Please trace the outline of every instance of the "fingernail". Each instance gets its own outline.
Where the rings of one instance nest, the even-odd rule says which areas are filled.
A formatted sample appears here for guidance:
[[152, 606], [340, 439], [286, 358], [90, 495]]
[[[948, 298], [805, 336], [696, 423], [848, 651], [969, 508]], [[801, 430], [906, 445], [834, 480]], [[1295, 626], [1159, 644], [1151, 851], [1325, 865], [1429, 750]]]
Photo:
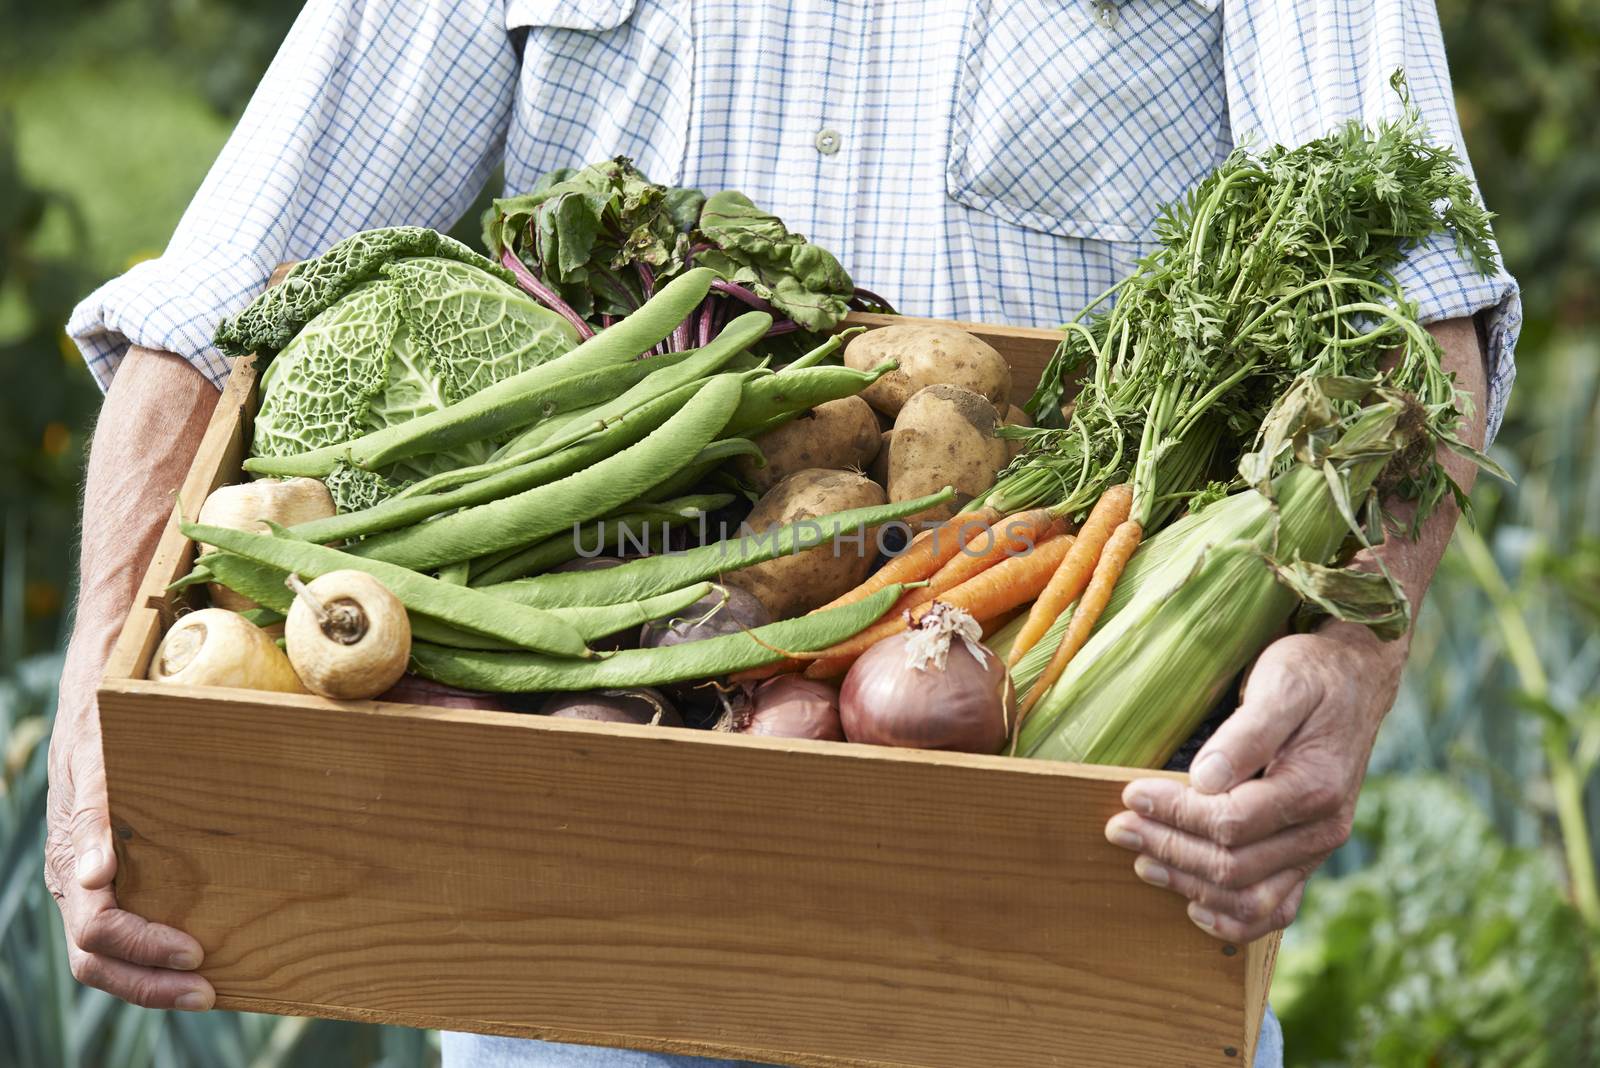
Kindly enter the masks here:
[[210, 1007], [210, 999], [202, 993], [191, 991], [178, 996], [175, 1001], [175, 1007], [180, 1010], [194, 1012], [207, 1011]]
[[1148, 794], [1141, 791], [1134, 791], [1125, 799], [1132, 809], [1142, 815], [1152, 815], [1154, 808], [1154, 801]]
[[1136, 875], [1143, 881], [1150, 885], [1157, 887], [1167, 887], [1170, 882], [1170, 874], [1164, 866], [1145, 857], [1141, 857], [1136, 860], [1134, 867]]
[[1189, 910], [1190, 918], [1196, 925], [1207, 931], [1211, 931], [1215, 928], [1216, 917], [1210, 910], [1197, 906], [1192, 906]]
[[103, 862], [103, 851], [98, 848], [92, 848], [79, 856], [76, 868], [76, 877], [81, 881], [90, 874], [99, 870]]
[[1134, 831], [1126, 828], [1119, 827], [1111, 830], [1107, 837], [1113, 844], [1132, 851], [1140, 851], [1143, 847], [1143, 840], [1141, 835]]
[[169, 958], [168, 964], [171, 969], [184, 971], [193, 970], [200, 965], [200, 956], [192, 951], [180, 951], [172, 954]]
[[1202, 755], [1191, 769], [1190, 773], [1191, 783], [1199, 790], [1206, 793], [1217, 793], [1227, 789], [1233, 779], [1233, 770], [1227, 757], [1220, 753], [1208, 753]]

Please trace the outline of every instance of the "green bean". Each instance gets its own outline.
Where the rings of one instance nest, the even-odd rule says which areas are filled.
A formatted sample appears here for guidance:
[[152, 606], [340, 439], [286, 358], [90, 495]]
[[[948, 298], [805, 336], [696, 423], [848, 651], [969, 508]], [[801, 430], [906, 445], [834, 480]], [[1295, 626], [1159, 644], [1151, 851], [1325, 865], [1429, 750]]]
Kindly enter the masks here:
[[548, 414], [551, 389], [564, 382], [563, 394], [576, 401], [593, 397], [593, 386], [586, 395], [574, 383], [585, 376], [598, 376], [595, 381], [651, 373], [647, 370], [627, 370], [637, 356], [666, 338], [705, 297], [716, 274], [708, 268], [693, 268], [665, 285], [638, 310], [559, 357], [502, 380], [444, 408], [337, 445], [328, 446], [291, 457], [254, 457], [244, 463], [246, 470], [262, 474], [326, 476], [342, 461], [367, 469], [378, 469], [415, 454], [440, 451], [465, 442], [486, 440]]
[[561, 431], [522, 455], [523, 460], [537, 459], [580, 441], [584, 437], [637, 407], [655, 400], [668, 393], [695, 385], [701, 380], [717, 371], [734, 356], [765, 335], [772, 322], [771, 316], [763, 312], [753, 311], [740, 316], [729, 323], [717, 337], [698, 352], [695, 358], [648, 377], [613, 400], [598, 407], [588, 419], [576, 420]]
[[840, 348], [848, 340], [865, 331], [865, 327], [852, 327], [836, 333], [808, 352], [782, 366], [778, 373], [782, 374], [791, 373], [818, 364]]
[[939, 493], [917, 499], [839, 512], [799, 524], [786, 524], [772, 532], [759, 532], [677, 553], [644, 558], [606, 569], [584, 572], [555, 572], [480, 589], [485, 593], [519, 603], [549, 608], [604, 604], [622, 600], [635, 600], [811, 547], [823, 543], [856, 531], [865, 531], [943, 503], [955, 494], [948, 486]]
[[[232, 552], [217, 551], [206, 555], [207, 571], [215, 576], [214, 580], [263, 606], [261, 610], [281, 617], [286, 615], [294, 597], [285, 583], [287, 570], [240, 556]], [[517, 651], [517, 645], [473, 633], [408, 609], [413, 638], [447, 646], [492, 651]]]
[[499, 599], [464, 586], [455, 586], [393, 564], [367, 559], [318, 544], [299, 541], [280, 533], [262, 534], [183, 522], [179, 528], [193, 540], [310, 578], [346, 568], [367, 572], [388, 588], [407, 608], [472, 631], [510, 642], [522, 648], [570, 657], [589, 657], [594, 655], [563, 616]]
[[[713, 590], [713, 583], [703, 582], [647, 599], [612, 605], [563, 609], [561, 617], [586, 642], [686, 610]], [[217, 559], [212, 579], [257, 602], [261, 607], [252, 611], [261, 617], [252, 621], [264, 626], [283, 620], [294, 598], [284, 583], [288, 571], [225, 551], [208, 554], [207, 560]], [[515, 643], [479, 634], [436, 618], [426, 612], [408, 608], [414, 638], [445, 646], [486, 651], [516, 651], [523, 648]]]
[[265, 629], [283, 623], [286, 618], [284, 614], [267, 608], [258, 607], [251, 609], [245, 609], [237, 613], [255, 626]]
[[706, 494], [625, 509], [619, 513], [596, 520], [523, 548], [484, 559], [471, 576], [470, 584], [476, 586], [489, 585], [539, 573], [580, 557], [597, 555], [613, 548], [620, 554], [631, 544], [647, 552], [661, 548], [650, 541], [650, 534], [692, 522], [706, 513], [725, 506], [734, 499], [732, 494]]
[[415, 497], [396, 497], [364, 509], [296, 525], [289, 531], [294, 537], [319, 543], [330, 543], [411, 526], [440, 513], [493, 502], [562, 479], [636, 443], [666, 422], [699, 387], [693, 384], [643, 406], [577, 444], [555, 454], [483, 477], [446, 491]]
[[440, 581], [459, 586], [467, 585], [470, 574], [469, 562], [463, 561], [451, 564], [439, 569], [436, 576]]
[[564, 478], [510, 496], [448, 514], [428, 523], [368, 538], [353, 549], [358, 555], [418, 570], [431, 568], [547, 537], [573, 524], [603, 515], [637, 498], [683, 468], [718, 435], [739, 402], [741, 373], [729, 372], [708, 379], [688, 400], [675, 414], [641, 441]]
[[841, 366], [819, 366], [779, 372], [753, 380], [746, 389], [739, 406], [724, 432], [725, 436], [752, 436], [753, 431], [768, 424], [776, 417], [794, 415], [826, 402], [858, 394], [897, 366], [895, 361], [887, 361], [868, 372]]
[[722, 438], [709, 444], [683, 470], [644, 495], [643, 499], [652, 502], [670, 499], [697, 485], [713, 471], [730, 459], [743, 456], [753, 457], [760, 466], [765, 466], [765, 458], [759, 447], [747, 437]]
[[412, 661], [417, 672], [435, 681], [472, 690], [490, 692], [574, 691], [656, 685], [715, 677], [767, 664], [783, 658], [785, 652], [816, 652], [856, 635], [888, 612], [902, 593], [903, 586], [892, 584], [861, 601], [742, 632], [660, 648], [624, 650], [600, 660], [581, 662], [527, 653], [495, 653], [448, 649], [422, 642], [413, 644]]

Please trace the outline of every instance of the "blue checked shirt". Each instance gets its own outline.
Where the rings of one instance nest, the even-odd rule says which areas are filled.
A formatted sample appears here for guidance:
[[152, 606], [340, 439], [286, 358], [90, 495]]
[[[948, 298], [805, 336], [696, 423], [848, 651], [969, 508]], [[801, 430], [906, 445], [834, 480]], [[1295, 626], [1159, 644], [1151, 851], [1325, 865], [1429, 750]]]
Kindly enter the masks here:
[[[92, 293], [68, 324], [96, 378], [107, 383], [130, 343], [178, 352], [219, 384], [229, 365], [209, 341], [218, 321], [256, 296], [279, 261], [309, 257], [354, 230], [403, 223], [449, 228], [502, 161], [509, 190], [527, 189], [542, 172], [624, 154], [658, 182], [740, 190], [837, 255], [856, 279], [910, 314], [1046, 326], [1061, 323], [1128, 272], [1148, 247], [1156, 208], [1186, 191], [1238, 142], [1299, 144], [1354, 116], [1371, 124], [1400, 108], [1388, 78], [1402, 66], [1434, 137], [1462, 148], [1437, 16], [1430, 0], [620, 0], [310, 0], [161, 258], [140, 264]], [[1521, 304], [1510, 275], [1479, 276], [1442, 240], [1414, 251], [1399, 277], [1429, 321], [1487, 311], [1491, 434], [1498, 425], [1511, 382]]]

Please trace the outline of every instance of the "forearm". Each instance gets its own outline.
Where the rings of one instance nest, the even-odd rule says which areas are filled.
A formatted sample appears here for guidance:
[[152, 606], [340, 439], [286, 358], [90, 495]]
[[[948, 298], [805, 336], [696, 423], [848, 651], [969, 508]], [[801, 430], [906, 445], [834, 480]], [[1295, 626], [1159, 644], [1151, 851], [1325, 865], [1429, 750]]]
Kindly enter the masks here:
[[[1358, 555], [1355, 565], [1371, 569], [1380, 561], [1404, 588], [1414, 618], [1450, 541], [1461, 511], [1450, 496], [1441, 501], [1413, 538], [1407, 533], [1417, 510], [1415, 502], [1392, 497], [1384, 503], [1402, 529], [1391, 531], [1382, 546]], [[1470, 400], [1470, 409], [1456, 430], [1461, 440], [1477, 449], [1483, 447], [1487, 417], [1487, 380], [1484, 358], [1475, 325], [1471, 319], [1457, 319], [1431, 325], [1427, 329], [1441, 343], [1444, 369], [1454, 375], [1457, 389]], [[1379, 642], [1364, 625], [1329, 622], [1325, 631], [1371, 648], [1398, 673], [1409, 650], [1409, 635], [1394, 642]], [[1438, 452], [1439, 462], [1463, 490], [1471, 489], [1477, 469], [1470, 460], [1442, 446]]]
[[174, 495], [184, 479], [219, 394], [215, 387], [185, 361], [174, 355], [132, 348], [109, 390], [94, 433], [84, 490], [79, 592], [74, 629], [64, 676], [64, 687], [93, 683], [98, 677], [174, 503]]

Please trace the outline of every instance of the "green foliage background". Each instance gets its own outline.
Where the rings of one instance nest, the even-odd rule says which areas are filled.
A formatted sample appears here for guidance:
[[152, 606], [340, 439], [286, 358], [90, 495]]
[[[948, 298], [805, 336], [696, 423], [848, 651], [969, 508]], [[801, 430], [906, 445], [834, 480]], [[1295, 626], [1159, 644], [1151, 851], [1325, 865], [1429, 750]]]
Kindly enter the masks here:
[[[1382, 734], [1354, 840], [1318, 878], [1286, 943], [1273, 998], [1285, 1020], [1291, 1066], [1579, 1066], [1600, 1064], [1599, 920], [1577, 867], [1593, 868], [1600, 800], [1600, 502], [1600, 122], [1600, 6], [1589, 0], [1439, 0], [1467, 142], [1508, 263], [1526, 290], [1520, 378], [1495, 455], [1519, 477], [1516, 487], [1479, 483], [1477, 535], [1459, 538], [1423, 611], [1401, 701]], [[0, 768], [0, 1063], [73, 1066], [330, 1064], [408, 1066], [434, 1061], [437, 1043], [417, 1032], [267, 1017], [146, 1013], [76, 987], [66, 973], [59, 920], [39, 878], [45, 747], [70, 593], [78, 479], [98, 393], [60, 328], [73, 303], [97, 283], [160, 249], [300, 5], [279, 0], [11, 0], [0, 14]]]

